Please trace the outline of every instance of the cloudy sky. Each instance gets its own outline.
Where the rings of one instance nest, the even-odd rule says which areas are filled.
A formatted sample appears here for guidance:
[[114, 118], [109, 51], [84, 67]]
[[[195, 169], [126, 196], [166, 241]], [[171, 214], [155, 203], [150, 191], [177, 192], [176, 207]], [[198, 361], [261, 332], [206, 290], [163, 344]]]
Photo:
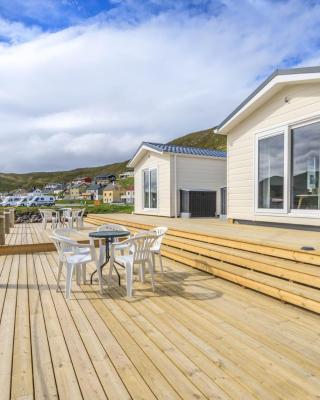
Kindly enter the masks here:
[[276, 68], [320, 64], [320, 1], [295, 0], [35, 0], [0, 0], [0, 172], [50, 171], [105, 164], [129, 158], [142, 140], [166, 142], [171, 139], [193, 131], [215, 126], [251, 91]]

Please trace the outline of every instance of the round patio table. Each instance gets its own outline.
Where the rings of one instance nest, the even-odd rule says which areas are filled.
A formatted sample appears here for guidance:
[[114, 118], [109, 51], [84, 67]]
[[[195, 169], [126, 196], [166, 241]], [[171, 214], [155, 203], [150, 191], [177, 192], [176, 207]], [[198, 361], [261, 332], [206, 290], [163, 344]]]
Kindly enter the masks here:
[[[106, 262], [101, 265], [101, 269], [109, 262], [110, 258], [110, 244], [113, 243], [113, 242], [115, 238], [131, 236], [129, 231], [111, 230], [107, 230], [109, 231], [100, 231], [90, 232], [88, 236], [94, 239], [105, 239], [105, 244]], [[118, 271], [116, 267], [114, 266], [116, 272], [118, 277], [118, 282], [120, 286], [120, 276]], [[90, 283], [92, 284], [94, 274], [98, 271], [94, 271], [91, 275]]]

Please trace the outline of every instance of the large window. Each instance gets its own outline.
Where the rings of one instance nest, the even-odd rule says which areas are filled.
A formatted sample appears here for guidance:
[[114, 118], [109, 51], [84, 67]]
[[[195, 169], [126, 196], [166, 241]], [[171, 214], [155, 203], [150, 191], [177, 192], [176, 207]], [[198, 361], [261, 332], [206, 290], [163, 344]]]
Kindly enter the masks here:
[[320, 123], [309, 124], [309, 125], [293, 129], [291, 136], [291, 209], [310, 210], [320, 210], [319, 181], [320, 144]]
[[143, 177], [144, 183], [143, 181], [144, 195], [144, 208], [157, 208], [158, 187], [157, 182], [157, 169], [152, 169], [148, 170], [144, 170], [143, 173]]
[[258, 209], [284, 209], [284, 134], [279, 134], [268, 137], [259, 139], [258, 144]]

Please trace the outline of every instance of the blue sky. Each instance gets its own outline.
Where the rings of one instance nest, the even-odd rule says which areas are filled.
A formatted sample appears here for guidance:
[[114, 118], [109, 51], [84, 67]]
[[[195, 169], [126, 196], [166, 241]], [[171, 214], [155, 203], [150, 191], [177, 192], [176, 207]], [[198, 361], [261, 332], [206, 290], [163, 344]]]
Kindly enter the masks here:
[[113, 0], [106, 1], [90, 0], [0, 0], [0, 115], [1, 123], [0, 172], [19, 172], [66, 169], [92, 165], [100, 165], [129, 158], [142, 140], [166, 142], [173, 138], [190, 132], [215, 126], [264, 79], [276, 68], [316, 65], [320, 65], [320, 1], [292, 0]]

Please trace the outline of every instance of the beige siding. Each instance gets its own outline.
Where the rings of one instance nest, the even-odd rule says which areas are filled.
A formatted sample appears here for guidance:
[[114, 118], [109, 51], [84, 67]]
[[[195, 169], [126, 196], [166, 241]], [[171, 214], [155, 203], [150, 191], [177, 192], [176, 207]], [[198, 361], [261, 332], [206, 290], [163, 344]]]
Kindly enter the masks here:
[[[320, 116], [320, 84], [301, 84], [285, 87], [265, 104], [233, 129], [228, 135], [228, 217], [238, 219], [303, 224], [315, 224], [320, 225], [320, 220], [313, 218], [284, 215], [262, 215], [255, 212], [254, 201], [254, 158], [255, 136], [258, 133], [286, 125], [292, 124], [316, 116]], [[290, 101], [284, 102], [285, 96]]]
[[179, 190], [182, 189], [196, 189], [213, 190], [217, 192], [217, 213], [220, 213], [220, 188], [226, 185], [226, 160], [224, 159], [201, 158], [197, 157], [187, 157], [179, 156], [177, 159], [177, 190], [178, 210], [180, 210], [179, 199], [180, 201]]
[[[135, 213], [168, 216], [172, 216], [170, 196], [170, 155], [160, 155], [153, 152], [149, 152], [138, 164], [134, 169], [135, 191]], [[143, 170], [149, 168], [158, 168], [158, 210], [148, 210], [143, 208]]]

